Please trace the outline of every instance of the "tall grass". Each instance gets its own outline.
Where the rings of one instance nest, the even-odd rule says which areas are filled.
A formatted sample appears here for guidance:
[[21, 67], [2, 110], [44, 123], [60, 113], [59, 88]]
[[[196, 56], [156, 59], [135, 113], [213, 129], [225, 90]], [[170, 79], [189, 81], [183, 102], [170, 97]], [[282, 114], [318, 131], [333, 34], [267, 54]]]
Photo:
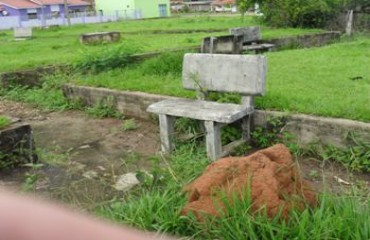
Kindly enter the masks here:
[[139, 47], [132, 43], [129, 44], [125, 43], [109, 47], [107, 45], [103, 48], [93, 51], [83, 52], [81, 56], [77, 58], [72, 67], [77, 71], [85, 73], [89, 72], [95, 74], [103, 71], [107, 71], [118, 68], [122, 68], [128, 66], [132, 61], [131, 56], [135, 53], [139, 51]]
[[0, 95], [10, 100], [16, 101], [25, 102], [29, 103], [46, 111], [59, 111], [69, 109], [76, 107], [73, 103], [69, 103], [63, 94], [61, 87], [65, 82], [67, 82], [69, 77], [68, 74], [56, 73], [58, 74], [46, 76], [42, 79], [43, 83], [40, 88], [30, 88], [23, 86], [13, 86], [10, 88], [0, 88]]
[[143, 188], [121, 200], [115, 200], [109, 204], [97, 210], [98, 214], [114, 221], [134, 226], [144, 230], [158, 232], [193, 239], [304, 239], [370, 239], [370, 201], [362, 195], [357, 195], [356, 191], [349, 195], [336, 196], [329, 193], [323, 193], [320, 197], [319, 204], [316, 209], [307, 209], [302, 212], [291, 212], [289, 219], [285, 221], [278, 218], [270, 219], [262, 212], [258, 215], [251, 215], [249, 211], [250, 205], [248, 201], [236, 201], [231, 205], [226, 204], [227, 212], [219, 218], [208, 218], [200, 223], [192, 216], [181, 216], [180, 212], [186, 201], [186, 197], [182, 192], [182, 187], [202, 172], [208, 162], [203, 152], [193, 145], [181, 145], [172, 157], [170, 161], [161, 166], [161, 176], [162, 181], [154, 186]]

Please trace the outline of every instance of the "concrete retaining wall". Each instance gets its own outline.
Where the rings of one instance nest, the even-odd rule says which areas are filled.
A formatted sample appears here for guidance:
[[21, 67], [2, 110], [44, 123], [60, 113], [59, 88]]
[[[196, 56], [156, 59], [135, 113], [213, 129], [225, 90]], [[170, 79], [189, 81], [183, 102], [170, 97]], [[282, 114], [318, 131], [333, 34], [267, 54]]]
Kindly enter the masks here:
[[25, 70], [17, 71], [12, 72], [0, 73], [0, 86], [6, 88], [16, 85], [20, 85], [30, 87], [37, 87], [41, 86], [42, 82], [41, 79], [44, 75], [48, 75], [53, 74], [58, 70], [62, 69], [67, 70], [69, 67], [65, 65], [60, 65], [58, 66], [48, 66]]
[[300, 36], [296, 36], [280, 38], [271, 39], [266, 41], [266, 42], [274, 44], [276, 46], [276, 50], [290, 48], [299, 48], [316, 47], [326, 45], [340, 39], [341, 33], [339, 32], [334, 31], [332, 32], [328, 32], [313, 34], [308, 34]]
[[[353, 132], [360, 136], [370, 141], [370, 123], [341, 119], [328, 118], [297, 114], [290, 115], [282, 112], [266, 111], [257, 110], [254, 115], [253, 122], [254, 127], [261, 127], [265, 126], [268, 119], [272, 117], [278, 117], [285, 116], [287, 121], [284, 130], [294, 135], [297, 139], [299, 146], [305, 146], [311, 143], [319, 143], [323, 145], [333, 145], [339, 147], [346, 146], [348, 143], [345, 137], [349, 132]], [[79, 100], [88, 105], [93, 105], [110, 96], [115, 98], [118, 110], [129, 116], [145, 119], [152, 119], [153, 116], [145, 110], [151, 104], [158, 101], [175, 97], [164, 96], [139, 92], [132, 92], [112, 90], [103, 88], [99, 88], [65, 85], [63, 88], [64, 95], [69, 99]]]

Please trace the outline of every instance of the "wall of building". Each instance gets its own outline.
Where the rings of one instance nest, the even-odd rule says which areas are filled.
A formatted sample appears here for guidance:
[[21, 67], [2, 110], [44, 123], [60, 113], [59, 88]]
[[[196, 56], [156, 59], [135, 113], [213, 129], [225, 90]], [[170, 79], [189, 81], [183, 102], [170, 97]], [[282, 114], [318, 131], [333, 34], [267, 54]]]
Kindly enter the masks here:
[[[133, 0], [95, 0], [96, 11], [103, 11], [103, 14], [111, 14], [116, 11], [126, 11], [130, 12], [135, 10], [135, 1]], [[149, 0], [145, 0], [147, 1]]]
[[135, 0], [135, 8], [141, 10], [142, 17], [145, 18], [152, 18], [161, 17], [160, 14], [160, 12], [159, 5], [162, 4], [166, 5], [166, 12], [167, 16], [170, 16], [170, 1], [168, 0], [150, 0], [152, 1], [144, 0]]
[[8, 12], [8, 16], [19, 16], [19, 10], [17, 9], [12, 8], [5, 5], [3, 5], [5, 10], [6, 11]]
[[140, 18], [149, 18], [160, 17], [159, 4], [166, 4], [166, 10], [167, 16], [170, 16], [170, 4], [169, 0], [149, 0], [151, 1], [145, 0], [95, 0], [96, 8], [97, 11], [103, 10], [103, 14], [111, 14], [117, 11], [122, 12], [119, 14], [126, 12], [134, 12], [135, 10], [140, 14]]

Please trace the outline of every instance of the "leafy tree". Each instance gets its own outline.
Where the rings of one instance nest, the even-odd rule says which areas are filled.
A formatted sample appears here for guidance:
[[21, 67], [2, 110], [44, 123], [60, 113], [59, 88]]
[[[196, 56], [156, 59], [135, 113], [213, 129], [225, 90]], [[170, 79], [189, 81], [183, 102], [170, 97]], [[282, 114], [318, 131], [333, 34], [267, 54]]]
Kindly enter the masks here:
[[249, 7], [253, 6], [253, 5], [255, 1], [251, 0], [236, 0], [236, 4], [240, 13], [241, 13], [242, 18], [244, 21], [244, 18], [245, 14]]
[[343, 5], [343, 2], [349, 0], [259, 0], [260, 5], [264, 16], [264, 20], [267, 24], [278, 27], [324, 27], [325, 23], [330, 19], [334, 17], [336, 12], [339, 7]]

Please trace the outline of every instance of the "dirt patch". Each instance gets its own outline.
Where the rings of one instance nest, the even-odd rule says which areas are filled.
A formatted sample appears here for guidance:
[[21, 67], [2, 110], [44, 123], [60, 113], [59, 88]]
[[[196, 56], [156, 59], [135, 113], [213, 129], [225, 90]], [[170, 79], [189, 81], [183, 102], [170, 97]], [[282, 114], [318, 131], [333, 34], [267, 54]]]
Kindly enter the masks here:
[[[114, 189], [113, 186], [121, 174], [138, 170], [149, 170], [151, 166], [151, 156], [155, 155], [160, 148], [159, 131], [156, 123], [134, 119], [139, 128], [132, 131], [122, 131], [122, 120], [112, 119], [94, 119], [88, 116], [84, 112], [76, 111], [46, 113], [25, 104], [0, 99], [0, 113], [17, 118], [23, 122], [31, 124], [42, 167], [35, 170], [28, 168], [23, 168], [5, 171], [0, 171], [0, 186], [6, 186], [19, 189], [33, 177], [37, 176], [38, 178], [33, 187], [35, 192], [86, 208], [93, 208], [98, 204], [108, 201], [115, 197], [120, 197], [123, 193]], [[328, 162], [324, 163], [315, 159], [308, 158], [299, 160], [298, 166], [301, 170], [302, 176], [311, 181], [316, 189], [321, 190], [327, 188], [334, 192], [351, 191], [354, 187], [361, 186], [360, 191], [367, 192], [370, 187], [370, 174], [364, 174], [347, 171], [339, 164]], [[348, 185], [339, 180], [344, 180]]]
[[131, 171], [149, 169], [151, 164], [148, 159], [157, 153], [160, 147], [157, 125], [151, 122], [134, 119], [138, 128], [128, 131], [123, 130], [123, 120], [109, 118], [101, 119], [92, 118], [85, 113], [80, 111], [54, 112], [46, 113], [21, 103], [2, 100], [0, 104], [0, 113], [15, 118], [19, 118], [22, 122], [26, 122], [31, 125], [38, 155], [43, 166], [36, 170], [28, 169], [21, 169], [9, 170], [0, 172], [0, 184], [18, 188], [26, 182], [30, 173], [39, 177], [34, 190], [38, 192], [83, 206], [100, 201], [105, 201], [113, 197], [123, 195], [112, 187], [119, 175]]
[[221, 159], [209, 165], [203, 174], [185, 188], [189, 195], [189, 202], [184, 208], [182, 213], [186, 214], [191, 211], [200, 219], [202, 214], [209, 214], [215, 216], [221, 215], [220, 208], [225, 212], [227, 209], [225, 200], [234, 206], [235, 197], [244, 201], [250, 201], [246, 198], [250, 193], [251, 208], [251, 212], [254, 213], [266, 208], [267, 215], [270, 217], [276, 217], [282, 210], [282, 216], [286, 218], [292, 208], [303, 210], [307, 203], [313, 207], [317, 205], [317, 197], [314, 191], [308, 182], [301, 179], [288, 148], [281, 144], [259, 151], [247, 157], [231, 157]]

